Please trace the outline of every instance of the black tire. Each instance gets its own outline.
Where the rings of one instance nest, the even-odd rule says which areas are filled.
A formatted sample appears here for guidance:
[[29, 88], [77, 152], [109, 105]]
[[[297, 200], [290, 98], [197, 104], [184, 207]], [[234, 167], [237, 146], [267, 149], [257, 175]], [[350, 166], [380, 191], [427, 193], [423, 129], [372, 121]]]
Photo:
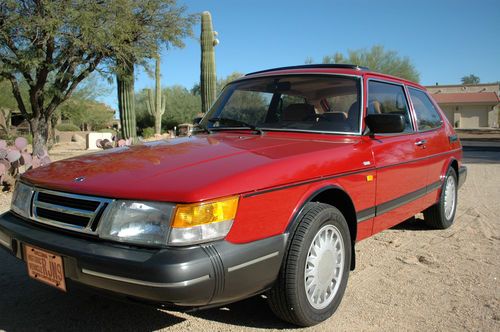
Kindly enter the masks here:
[[[430, 207], [423, 212], [424, 216], [424, 221], [430, 228], [435, 229], [444, 229], [448, 228], [453, 224], [455, 216], [457, 204], [457, 194], [458, 190], [457, 185], [457, 176], [455, 171], [453, 168], [449, 168], [448, 170], [441, 189], [440, 198], [438, 202], [434, 205]], [[445, 202], [446, 198], [445, 196], [450, 194], [449, 189], [447, 194], [447, 184], [449, 181], [453, 181], [454, 190], [452, 194], [454, 201], [451, 213], [446, 214], [446, 209]]]
[[[280, 318], [290, 323], [301, 326], [311, 326], [319, 323], [331, 317], [341, 302], [347, 283], [351, 260], [351, 240], [348, 225], [342, 213], [335, 207], [321, 203], [309, 203], [305, 206], [302, 216], [296, 229], [291, 238], [288, 250], [285, 254], [282, 267], [277, 281], [268, 294], [268, 298], [271, 310]], [[322, 304], [315, 303], [316, 306], [327, 305], [323, 308], [315, 308], [311, 303], [306, 291], [305, 267], [307, 259], [311, 263], [313, 255], [308, 256], [313, 242], [320, 233], [331, 236], [329, 244], [335, 243], [331, 249], [343, 248], [343, 262], [339, 251], [333, 251], [325, 252], [318, 260], [317, 266], [321, 265], [324, 269], [318, 269], [317, 276], [306, 279], [322, 282], [318, 289], [326, 284], [335, 285], [324, 299]], [[336, 283], [332, 282], [333, 274], [337, 274], [337, 278], [341, 280]], [[333, 267], [335, 260], [337, 260], [337, 268]], [[328, 243], [324, 248], [328, 249]], [[319, 302], [322, 297], [318, 297]]]

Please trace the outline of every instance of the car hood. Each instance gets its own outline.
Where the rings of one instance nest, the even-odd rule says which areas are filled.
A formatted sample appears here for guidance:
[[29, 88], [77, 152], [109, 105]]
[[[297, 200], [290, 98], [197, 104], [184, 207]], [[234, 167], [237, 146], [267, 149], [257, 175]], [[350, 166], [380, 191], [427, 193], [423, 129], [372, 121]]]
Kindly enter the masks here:
[[351, 158], [358, 158], [353, 147], [362, 143], [359, 138], [339, 138], [334, 140], [304, 139], [268, 134], [262, 136], [231, 133], [219, 133], [210, 135], [200, 135], [164, 141], [159, 141], [112, 149], [55, 162], [27, 172], [22, 176], [23, 180], [40, 187], [68, 192], [115, 198], [153, 200], [175, 202], [193, 202], [220, 197], [254, 191], [345, 171], [346, 163], [339, 163], [338, 159]]

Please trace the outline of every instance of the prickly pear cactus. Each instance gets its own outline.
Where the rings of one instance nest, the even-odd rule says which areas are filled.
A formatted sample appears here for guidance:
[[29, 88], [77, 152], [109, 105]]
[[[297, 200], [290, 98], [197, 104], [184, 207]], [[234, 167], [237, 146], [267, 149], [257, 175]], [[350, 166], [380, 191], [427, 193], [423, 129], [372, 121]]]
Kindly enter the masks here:
[[46, 150], [38, 155], [33, 155], [27, 151], [28, 141], [23, 137], [19, 137], [15, 139], [13, 146], [8, 146], [7, 142], [3, 140], [0, 140], [0, 183], [5, 191], [13, 189], [15, 183], [15, 179], [17, 175], [24, 171], [46, 165], [51, 162], [51, 161]]
[[97, 139], [96, 142], [96, 147], [100, 148], [104, 150], [111, 149], [117, 147], [121, 147], [128, 146], [132, 145], [132, 140], [130, 139], [125, 140], [123, 139], [116, 140], [114, 136], [111, 141], [107, 139]]
[[215, 55], [214, 47], [220, 42], [216, 38], [217, 32], [213, 31], [211, 15], [210, 12], [206, 11], [202, 13], [201, 20], [201, 71], [200, 82], [202, 102], [202, 112], [206, 113], [215, 101], [216, 97], [216, 78]]

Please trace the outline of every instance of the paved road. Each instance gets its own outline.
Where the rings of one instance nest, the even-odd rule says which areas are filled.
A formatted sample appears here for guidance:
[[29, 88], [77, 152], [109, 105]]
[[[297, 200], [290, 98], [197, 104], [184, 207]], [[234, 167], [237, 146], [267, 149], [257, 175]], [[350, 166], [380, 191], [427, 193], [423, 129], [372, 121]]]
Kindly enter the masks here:
[[462, 140], [462, 142], [464, 153], [464, 163], [468, 164], [475, 163], [485, 163], [489, 164], [496, 163], [500, 163], [500, 141], [480, 141]]

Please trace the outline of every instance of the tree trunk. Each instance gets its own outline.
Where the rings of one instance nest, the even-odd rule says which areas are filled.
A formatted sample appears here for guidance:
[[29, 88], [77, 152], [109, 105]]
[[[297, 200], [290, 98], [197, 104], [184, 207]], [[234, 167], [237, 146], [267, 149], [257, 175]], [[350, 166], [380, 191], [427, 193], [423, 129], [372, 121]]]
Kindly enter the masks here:
[[46, 150], [49, 137], [49, 123], [45, 118], [41, 117], [40, 119], [35, 118], [29, 119], [29, 123], [32, 134], [33, 140], [33, 155], [42, 156], [44, 155]]

